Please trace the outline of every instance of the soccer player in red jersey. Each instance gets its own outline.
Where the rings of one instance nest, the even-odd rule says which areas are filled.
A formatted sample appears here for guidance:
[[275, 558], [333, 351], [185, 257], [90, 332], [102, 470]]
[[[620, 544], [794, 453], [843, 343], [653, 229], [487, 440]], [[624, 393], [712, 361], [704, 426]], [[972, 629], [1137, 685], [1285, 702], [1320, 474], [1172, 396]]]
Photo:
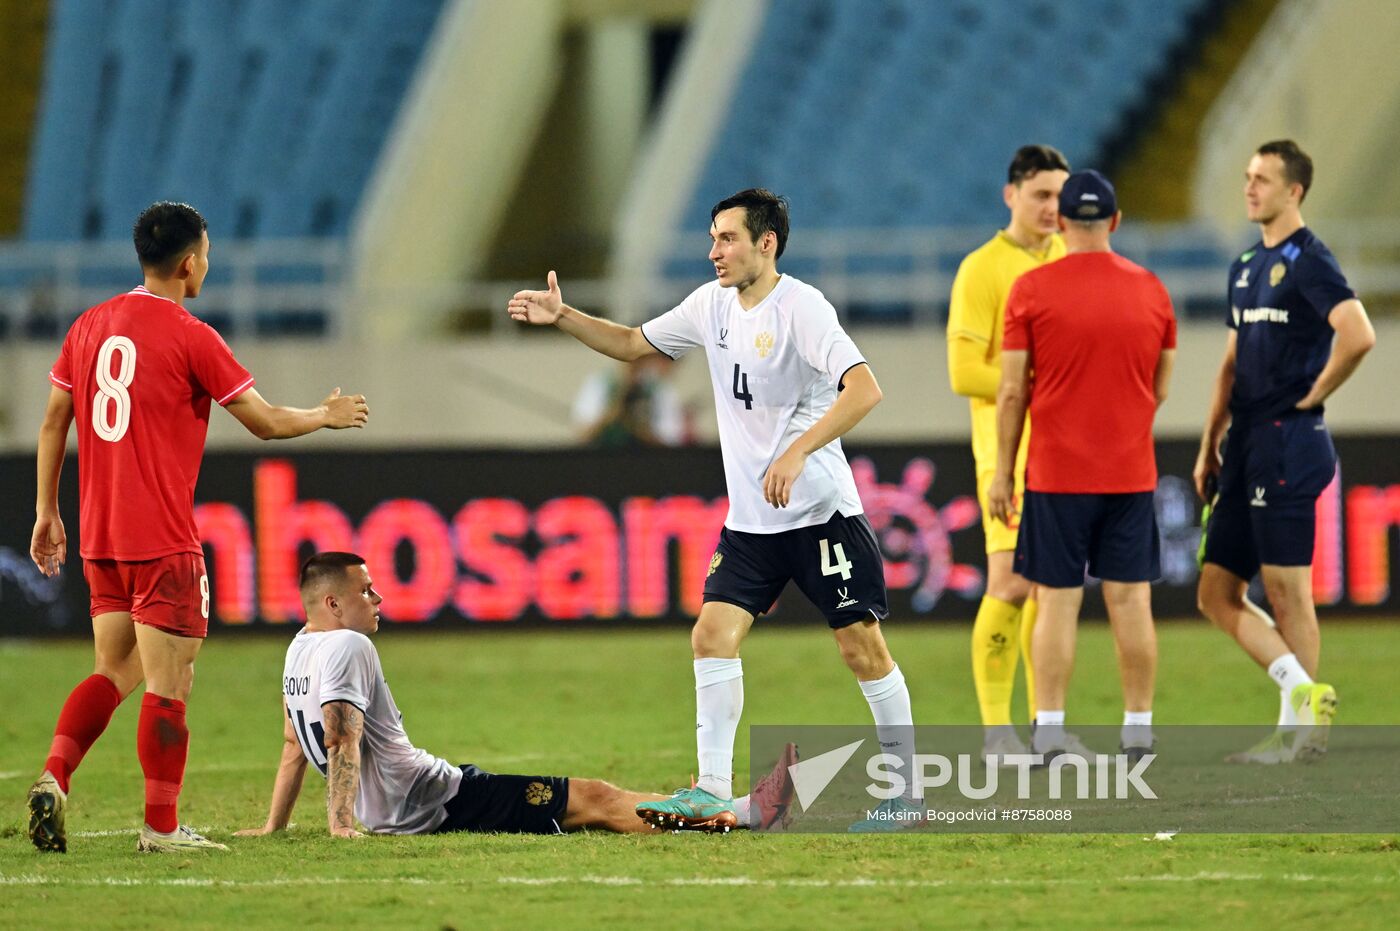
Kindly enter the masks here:
[[66, 559], [67, 541], [58, 506], [58, 488], [70, 425], [77, 421], [81, 555], [90, 594], [96, 658], [94, 672], [74, 689], [62, 708], [44, 771], [29, 793], [29, 836], [39, 850], [66, 851], [65, 810], [71, 775], [108, 724], [118, 704], [144, 680], [146, 685], [137, 731], [137, 749], [145, 779], [145, 819], [137, 849], [156, 852], [223, 848], [179, 824], [176, 810], [189, 745], [185, 714], [196, 656], [207, 632], [210, 598], [202, 550], [193, 514], [193, 498], [213, 400], [261, 439], [290, 438], [326, 428], [362, 427], [369, 413], [363, 396], [341, 396], [338, 389], [312, 410], [269, 405], [217, 332], [185, 311], [184, 302], [198, 296], [209, 267], [209, 241], [204, 218], [189, 205], [163, 202], [145, 209], [134, 225], [134, 240], [145, 283], [86, 311], [70, 328], [49, 378], [52, 386], [38, 443], [36, 520], [29, 552], [44, 575], [55, 576]]
[[1027, 272], [1014, 284], [1008, 300], [1003, 343], [1003, 371], [998, 400], [998, 466], [988, 500], [994, 516], [1006, 521], [1015, 513], [1013, 468], [1028, 401], [1033, 424], [1027, 461], [1027, 479], [1014, 565], [1017, 572], [1040, 586], [1040, 614], [1033, 638], [1037, 715], [1032, 747], [1034, 753], [1084, 752], [1064, 730], [1065, 701], [1086, 571], [1101, 580], [1118, 651], [1125, 704], [1122, 748], [1132, 758], [1149, 752], [1156, 655], [1149, 582], [1160, 575], [1159, 544], [1153, 501], [1157, 478], [1152, 429], [1156, 409], [1165, 399], [1175, 352], [1176, 326], [1169, 296], [1157, 277], [1112, 252], [1109, 238], [1120, 222], [1113, 185], [1096, 171], [1072, 173], [1060, 192], [1060, 224], [1069, 253], [1061, 260]]

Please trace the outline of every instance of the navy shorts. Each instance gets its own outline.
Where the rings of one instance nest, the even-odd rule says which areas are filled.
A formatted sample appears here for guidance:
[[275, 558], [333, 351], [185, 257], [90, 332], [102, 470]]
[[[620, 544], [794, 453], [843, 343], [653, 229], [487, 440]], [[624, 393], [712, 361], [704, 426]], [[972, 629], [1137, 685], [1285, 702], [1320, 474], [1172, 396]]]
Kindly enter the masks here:
[[538, 834], [560, 834], [568, 800], [569, 780], [565, 777], [504, 775], [490, 773], [470, 764], [460, 766], [463, 778], [458, 793], [444, 805], [448, 817], [433, 833], [465, 832], [492, 832]]
[[1215, 563], [1243, 580], [1253, 579], [1261, 564], [1284, 566], [1308, 566], [1313, 562], [1317, 498], [1334, 478], [1337, 461], [1334, 446], [1319, 411], [1293, 411], [1278, 417], [1232, 427], [1225, 444], [1217, 498], [1206, 531], [1205, 562]]
[[1056, 588], [1083, 586], [1086, 572], [1097, 579], [1118, 582], [1148, 582], [1160, 577], [1160, 541], [1155, 517], [1154, 492], [1107, 494], [1050, 493], [1026, 491], [1023, 502], [1019, 535], [1014, 557], [1014, 570], [1034, 583]]
[[883, 556], [873, 530], [863, 514], [845, 518], [838, 513], [824, 524], [768, 534], [750, 533], [723, 528], [705, 584], [703, 600], [734, 604], [756, 617], [769, 611], [790, 579], [824, 615], [831, 629], [839, 629], [865, 619], [884, 620], [888, 615]]

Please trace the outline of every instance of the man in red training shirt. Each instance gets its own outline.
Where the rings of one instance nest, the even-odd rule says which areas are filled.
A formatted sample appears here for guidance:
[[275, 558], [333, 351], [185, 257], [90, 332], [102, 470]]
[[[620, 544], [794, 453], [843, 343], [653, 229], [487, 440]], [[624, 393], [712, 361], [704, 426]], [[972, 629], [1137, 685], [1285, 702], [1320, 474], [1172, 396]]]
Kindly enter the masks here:
[[1014, 515], [1013, 466], [1028, 403], [1036, 427], [1031, 436], [1020, 531], [1014, 562], [1016, 571], [1041, 586], [1040, 613], [1033, 641], [1037, 711], [1032, 750], [1048, 757], [1079, 745], [1064, 729], [1066, 695], [1086, 571], [1101, 580], [1119, 657], [1125, 705], [1121, 747], [1133, 760], [1151, 750], [1151, 710], [1156, 664], [1156, 644], [1150, 605], [1150, 581], [1159, 576], [1159, 543], [1153, 500], [1157, 479], [1152, 429], [1155, 412], [1165, 398], [1175, 351], [1176, 329], [1170, 297], [1155, 275], [1112, 252], [1110, 237], [1121, 221], [1113, 186], [1093, 170], [1071, 174], [1060, 194], [1060, 224], [1067, 246], [1066, 258], [1023, 274], [1008, 298], [1003, 345], [1003, 373], [998, 398], [998, 467], [989, 497], [993, 516], [1007, 521]]
[[369, 416], [364, 396], [341, 396], [338, 388], [317, 407], [309, 410], [269, 405], [217, 332], [185, 311], [184, 301], [198, 296], [209, 267], [209, 241], [204, 218], [189, 205], [163, 202], [148, 207], [134, 223], [134, 241], [145, 283], [84, 312], [70, 328], [50, 376], [52, 387], [38, 442], [36, 518], [30, 556], [45, 575], [56, 576], [67, 556], [67, 539], [58, 508], [58, 487], [70, 426], [76, 421], [78, 438], [80, 552], [89, 589], [96, 656], [94, 673], [72, 691], [61, 711], [44, 771], [28, 793], [29, 837], [39, 850], [66, 852], [65, 809], [71, 774], [108, 724], [118, 704], [144, 680], [146, 687], [137, 728], [137, 752], [145, 778], [145, 820], [137, 846], [140, 851], [165, 852], [223, 848], [178, 823], [177, 802], [183, 782], [189, 739], [185, 713], [195, 658], [207, 633], [210, 591], [192, 505], [213, 400], [261, 439], [291, 438], [325, 428], [362, 427]]

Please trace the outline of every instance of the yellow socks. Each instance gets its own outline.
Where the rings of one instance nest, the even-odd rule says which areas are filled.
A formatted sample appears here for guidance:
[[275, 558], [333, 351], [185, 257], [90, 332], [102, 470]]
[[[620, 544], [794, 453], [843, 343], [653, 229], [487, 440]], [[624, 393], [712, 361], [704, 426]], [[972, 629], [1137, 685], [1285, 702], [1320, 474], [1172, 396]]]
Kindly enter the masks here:
[[1014, 605], [989, 596], [983, 596], [974, 624], [971, 647], [973, 675], [983, 726], [1011, 725], [1010, 706], [1021, 641], [1019, 634], [1022, 610]]
[[1036, 721], [1036, 710], [1032, 653], [1032, 637], [1037, 617], [1037, 603], [1033, 597], [1025, 602], [1020, 615], [1020, 644], [1023, 657], [1028, 709], [1028, 720], [1032, 722]]

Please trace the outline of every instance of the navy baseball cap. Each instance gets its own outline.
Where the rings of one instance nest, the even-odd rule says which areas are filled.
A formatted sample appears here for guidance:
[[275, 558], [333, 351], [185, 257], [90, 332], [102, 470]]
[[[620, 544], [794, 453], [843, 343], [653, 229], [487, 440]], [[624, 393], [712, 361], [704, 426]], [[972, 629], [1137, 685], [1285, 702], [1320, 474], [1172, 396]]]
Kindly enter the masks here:
[[1090, 221], [1111, 219], [1117, 211], [1115, 189], [1108, 179], [1096, 170], [1083, 170], [1071, 174], [1065, 183], [1059, 196], [1059, 213], [1068, 220]]

